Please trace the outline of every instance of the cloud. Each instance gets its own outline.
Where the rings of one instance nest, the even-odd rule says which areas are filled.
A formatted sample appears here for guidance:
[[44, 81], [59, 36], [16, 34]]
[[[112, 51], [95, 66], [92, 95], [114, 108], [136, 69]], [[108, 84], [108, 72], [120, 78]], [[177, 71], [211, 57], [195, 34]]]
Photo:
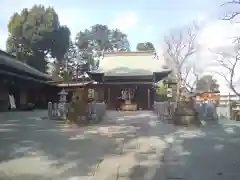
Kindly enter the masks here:
[[117, 15], [113, 20], [111, 24], [110, 22], [110, 27], [113, 28], [117, 28], [126, 33], [133, 29], [137, 26], [139, 22], [139, 18], [136, 13], [132, 12], [128, 12], [128, 13]]
[[8, 37], [7, 28], [7, 24], [5, 28], [5, 25], [0, 24], [0, 41], [1, 39], [0, 44], [0, 50], [5, 50], [7, 37]]
[[206, 13], [202, 13], [198, 15], [195, 21], [198, 22], [203, 23], [201, 22], [205, 22], [207, 18], [207, 14]]
[[56, 12], [57, 11], [59, 18], [60, 21], [62, 25], [65, 25], [69, 27], [71, 31], [71, 35], [72, 39], [74, 39], [77, 33], [81, 30], [91, 25], [90, 23], [91, 23], [90, 19], [92, 16], [91, 17], [91, 12], [79, 9], [79, 8], [59, 8], [55, 8]]
[[1, 35], [0, 36], [0, 40], [1, 38], [0, 44], [0, 48], [1, 50], [5, 50], [6, 48], [7, 35], [3, 35], [5, 34]]
[[204, 47], [211, 48], [217, 48], [223, 46], [231, 45], [233, 42], [234, 38], [235, 38], [240, 35], [240, 24], [238, 23], [232, 23], [229, 21], [224, 21], [220, 20], [210, 24], [203, 29], [199, 37], [199, 44]]
[[152, 33], [154, 29], [154, 27], [150, 25], [148, 26], [147, 26], [145, 30], [147, 34], [148, 33]]
[[[227, 83], [221, 76], [217, 75], [213, 72], [229, 73], [225, 69], [220, 66], [217, 65], [217, 57], [215, 53], [224, 51], [225, 52], [229, 52], [233, 47], [233, 42], [237, 36], [238, 38], [240, 34], [240, 24], [238, 23], [233, 23], [229, 21], [218, 20], [218, 21], [213, 22], [205, 27], [201, 32], [198, 39], [198, 42], [200, 46], [200, 58], [204, 65], [205, 63], [205, 67], [209, 67], [207, 71], [212, 72], [212, 73], [218, 81], [220, 88], [221, 93], [227, 93], [231, 92]], [[240, 77], [240, 73], [236, 72], [235, 77]]]

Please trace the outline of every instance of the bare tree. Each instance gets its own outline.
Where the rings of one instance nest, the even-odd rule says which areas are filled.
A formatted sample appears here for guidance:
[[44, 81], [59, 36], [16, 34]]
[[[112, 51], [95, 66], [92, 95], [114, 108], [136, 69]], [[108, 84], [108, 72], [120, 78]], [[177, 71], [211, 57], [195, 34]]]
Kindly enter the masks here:
[[186, 78], [185, 84], [186, 88], [191, 92], [193, 92], [195, 89], [200, 77], [202, 73], [202, 69], [201, 71], [200, 69], [196, 67], [196, 64], [191, 64], [189, 67], [190, 70], [189, 71], [188, 76], [191, 72], [191, 78], [186, 77], [185, 80]]
[[[217, 61], [219, 65], [223, 67], [226, 71], [226, 73], [219, 72], [215, 72], [224, 78], [228, 84], [231, 90], [238, 96], [240, 96], [240, 92], [237, 91], [236, 86], [234, 81], [236, 74], [236, 69], [238, 66], [238, 65], [240, 58], [240, 39], [239, 37], [235, 37], [233, 43], [233, 47], [228, 48], [224, 48], [224, 51], [217, 52], [218, 57]], [[222, 19], [225, 20], [234, 20], [239, 14], [240, 16], [240, 0], [231, 0], [227, 2], [226, 1], [223, 5], [222, 3], [222, 7], [224, 7], [225, 12]]]
[[232, 20], [240, 14], [240, 0], [231, 0], [233, 1], [229, 1], [222, 4], [222, 7], [224, 7], [226, 12], [225, 11], [223, 18], [221, 19], [226, 20]]
[[177, 99], [176, 97], [177, 102], [180, 100], [182, 87], [187, 87], [191, 89], [192, 91], [193, 87], [188, 80], [189, 74], [192, 72], [196, 72], [193, 68], [192, 64], [189, 61], [190, 57], [196, 53], [197, 51], [196, 45], [197, 35], [199, 31], [198, 25], [194, 24], [192, 26], [185, 28], [179, 29], [175, 31], [172, 31], [169, 36], [165, 37], [166, 50], [164, 55], [167, 62], [171, 64], [173, 71], [176, 76], [177, 82]]
[[217, 52], [218, 57], [217, 60], [218, 64], [222, 67], [224, 68], [225, 72], [216, 72], [217, 74], [223, 77], [228, 84], [231, 90], [238, 96], [240, 96], [240, 92], [237, 91], [235, 83], [236, 73], [240, 60], [240, 40], [236, 40], [234, 43], [234, 46], [227, 50], [226, 51], [226, 47], [224, 51]]

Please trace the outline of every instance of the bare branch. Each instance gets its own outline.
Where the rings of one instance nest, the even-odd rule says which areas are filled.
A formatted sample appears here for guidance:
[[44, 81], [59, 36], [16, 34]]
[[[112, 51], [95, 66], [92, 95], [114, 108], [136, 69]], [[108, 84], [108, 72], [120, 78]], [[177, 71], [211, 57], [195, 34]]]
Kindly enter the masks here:
[[193, 74], [196, 78], [197, 79], [199, 75], [196, 70], [196, 65], [194, 63], [193, 67], [192, 72], [193, 70]]
[[[233, 12], [229, 14], [228, 13], [221, 19], [225, 20], [232, 20], [233, 19], [240, 14], [240, 12]], [[221, 5], [222, 7], [230, 5], [237, 6], [235, 5], [240, 5], [240, 0], [234, 0], [224, 3]]]
[[228, 84], [232, 91], [238, 96], [240, 96], [240, 92], [238, 92], [234, 84], [233, 80], [236, 73], [235, 73], [237, 65], [240, 60], [239, 53], [239, 41], [236, 41], [236, 46], [237, 48], [234, 47], [235, 52], [232, 53], [232, 54], [224, 52], [216, 53], [219, 55], [221, 55], [221, 58], [217, 60], [219, 64], [220, 65], [228, 71], [227, 73], [217, 72], [215, 73], [223, 77]]
[[193, 78], [190, 80], [189, 81], [187, 77], [185, 81], [185, 85], [189, 90], [189, 91], [193, 92], [194, 90], [194, 88], [196, 88], [197, 83], [199, 80], [200, 73], [198, 72], [197, 71], [196, 65], [194, 64], [193, 64], [190, 69], [191, 72], [194, 77], [195, 78]]
[[183, 71], [182, 69], [183, 73], [182, 71], [182, 76], [181, 77], [183, 82], [187, 82], [185, 81], [187, 80], [192, 68], [191, 66], [187, 66]]
[[224, 78], [225, 81], [229, 84], [230, 84], [230, 82], [226, 74], [218, 72], [214, 72], [214, 73], [219, 75]]
[[225, 15], [225, 17], [223, 17], [223, 20], [232, 20], [233, 19], [240, 14], [240, 12], [234, 12], [230, 15]]
[[180, 88], [183, 86], [187, 88], [192, 90], [194, 86], [194, 83], [192, 86], [190, 82], [188, 82], [190, 72], [191, 74], [192, 72], [192, 66], [188, 64], [188, 60], [189, 60], [191, 56], [195, 54], [197, 50], [196, 45], [196, 41], [199, 29], [194, 23], [191, 27], [184, 28], [173, 31], [171, 33], [169, 36], [165, 37], [166, 50], [165, 53], [165, 59], [170, 60], [175, 71], [177, 78], [178, 85], [177, 86], [177, 93], [180, 93]]
[[222, 6], [224, 6], [230, 4], [240, 4], [240, 0], [235, 0], [227, 2], [226, 2], [221, 5]]

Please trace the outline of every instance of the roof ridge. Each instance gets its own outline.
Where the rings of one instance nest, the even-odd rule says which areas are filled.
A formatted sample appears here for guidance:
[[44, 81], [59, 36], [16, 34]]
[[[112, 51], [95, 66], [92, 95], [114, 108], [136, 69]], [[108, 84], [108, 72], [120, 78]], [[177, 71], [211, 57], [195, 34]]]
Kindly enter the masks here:
[[155, 55], [155, 52], [153, 51], [132, 51], [130, 52], [104, 52], [104, 56], [148, 56], [152, 55], [151, 56]]

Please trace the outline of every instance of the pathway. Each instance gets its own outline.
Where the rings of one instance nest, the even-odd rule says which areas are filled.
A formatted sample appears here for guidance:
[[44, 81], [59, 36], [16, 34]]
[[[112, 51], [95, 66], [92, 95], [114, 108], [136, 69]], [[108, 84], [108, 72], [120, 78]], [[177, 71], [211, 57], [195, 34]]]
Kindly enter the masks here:
[[50, 180], [92, 180], [96, 179], [101, 180], [172, 180], [180, 179], [187, 180], [212, 180], [216, 179], [221, 180], [227, 180], [240, 179], [239, 171], [240, 163], [240, 157], [239, 153], [240, 147], [240, 125], [237, 123], [229, 123], [229, 121], [220, 121], [220, 123], [206, 126], [200, 129], [188, 128], [176, 128], [171, 125], [165, 124], [158, 121], [153, 113], [148, 111], [124, 112], [109, 111], [105, 119], [101, 124], [89, 127], [75, 128], [77, 127], [70, 128], [54, 121], [44, 120], [38, 117], [47, 115], [45, 111], [37, 111], [33, 112], [22, 112], [6, 113], [0, 114], [0, 180], [33, 180], [43, 179]]
[[39, 119], [45, 112], [6, 113], [1, 117], [0, 132], [0, 142], [1, 146], [0, 155], [1, 160], [0, 167], [0, 177], [7, 179], [38, 179], [73, 179], [94, 179], [103, 180], [107, 179], [112, 180], [117, 179], [121, 180], [126, 179], [152, 179], [157, 176], [165, 177], [161, 169], [161, 162], [163, 149], [166, 148], [166, 144], [158, 134], [168, 130], [166, 129], [162, 130], [157, 128], [156, 117], [149, 111], [123, 113], [114, 111], [109, 111], [104, 121], [100, 124], [92, 127], [74, 128], [65, 127], [52, 121]]

